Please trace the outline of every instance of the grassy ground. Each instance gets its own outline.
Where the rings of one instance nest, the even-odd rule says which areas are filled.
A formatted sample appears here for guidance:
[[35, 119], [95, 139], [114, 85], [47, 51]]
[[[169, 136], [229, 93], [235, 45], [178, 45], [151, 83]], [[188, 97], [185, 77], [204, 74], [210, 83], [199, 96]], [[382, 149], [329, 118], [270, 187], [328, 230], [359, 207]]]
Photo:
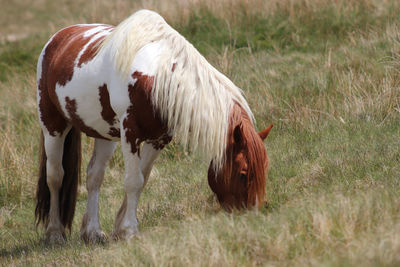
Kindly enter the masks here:
[[[400, 18], [400, 4], [396, 0], [374, 1], [308, 0], [158, 1], [143, 2], [109, 1], [49, 1], [0, 0], [0, 138], [0, 263], [7, 265], [90, 265], [94, 264], [143, 265], [233, 265], [398, 266], [400, 262]], [[51, 247], [42, 242], [43, 229], [35, 230], [33, 212], [38, 156], [39, 129], [36, 116], [35, 63], [42, 46], [58, 28], [76, 23], [102, 22], [115, 24], [142, 6], [157, 10], [201, 51], [213, 65], [229, 76], [245, 93], [260, 128], [272, 122], [275, 126], [266, 143], [271, 163], [267, 186], [269, 208], [240, 214], [227, 214], [220, 209], [206, 182], [207, 164], [195, 155], [188, 155], [176, 144], [167, 147], [157, 162], [139, 205], [140, 236], [128, 242], [110, 242], [104, 245], [85, 245], [79, 238], [79, 230], [87, 196], [83, 187], [80, 193], [72, 232], [65, 245]], [[110, 163], [100, 197], [100, 219], [105, 232], [111, 232], [115, 215], [122, 200], [123, 161], [119, 148]], [[84, 136], [84, 167], [88, 162], [93, 142]]]

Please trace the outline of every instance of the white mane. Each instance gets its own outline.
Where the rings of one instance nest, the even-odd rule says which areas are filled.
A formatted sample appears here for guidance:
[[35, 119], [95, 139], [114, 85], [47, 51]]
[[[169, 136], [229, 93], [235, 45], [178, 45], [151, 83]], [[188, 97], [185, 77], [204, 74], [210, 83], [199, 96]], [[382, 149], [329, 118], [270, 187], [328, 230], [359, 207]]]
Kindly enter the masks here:
[[239, 103], [245, 110], [253, 121], [253, 115], [239, 88], [232, 83], [228, 78], [213, 67], [207, 61], [187, 40], [165, 22], [159, 14], [148, 10], [140, 10], [132, 15], [116, 27], [114, 31], [104, 40], [99, 49], [109, 45], [114, 52], [115, 66], [123, 76], [127, 77], [136, 54], [145, 45], [153, 41], [163, 40], [167, 45], [166, 52], [162, 55], [158, 65], [154, 81], [154, 86], [152, 91], [153, 103], [160, 112], [162, 119], [167, 120], [170, 133], [184, 146], [194, 151], [199, 150], [206, 156], [214, 160], [214, 165], [216, 169], [220, 168], [224, 160], [224, 152], [226, 147], [229, 122], [229, 114], [234, 102]]

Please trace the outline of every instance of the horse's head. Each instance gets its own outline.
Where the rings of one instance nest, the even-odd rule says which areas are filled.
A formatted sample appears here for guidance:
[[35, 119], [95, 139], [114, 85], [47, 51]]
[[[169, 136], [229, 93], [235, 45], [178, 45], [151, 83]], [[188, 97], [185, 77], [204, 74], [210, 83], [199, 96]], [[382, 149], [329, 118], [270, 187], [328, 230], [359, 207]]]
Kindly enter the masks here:
[[259, 207], [264, 203], [265, 191], [266, 174], [268, 167], [268, 160], [266, 150], [262, 142], [267, 136], [273, 125], [272, 124], [261, 132], [257, 133], [251, 123], [247, 120], [231, 126], [229, 131], [228, 136], [225, 160], [221, 168], [216, 172], [212, 161], [208, 171], [208, 181], [211, 188], [216, 195], [221, 206], [227, 210]]

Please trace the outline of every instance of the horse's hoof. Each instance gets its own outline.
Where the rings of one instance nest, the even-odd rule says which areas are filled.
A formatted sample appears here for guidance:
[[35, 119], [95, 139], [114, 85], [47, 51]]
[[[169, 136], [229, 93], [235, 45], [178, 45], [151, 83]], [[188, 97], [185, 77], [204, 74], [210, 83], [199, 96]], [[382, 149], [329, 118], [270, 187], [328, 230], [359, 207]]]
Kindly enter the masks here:
[[123, 240], [127, 241], [139, 235], [139, 233], [136, 229], [136, 231], [134, 231], [131, 229], [124, 229], [122, 230], [114, 231], [111, 236], [114, 241]]
[[100, 231], [93, 231], [88, 233], [86, 232], [82, 234], [81, 233], [81, 238], [83, 239], [85, 243], [90, 244], [102, 244], [106, 243], [108, 239], [106, 234], [104, 232]]
[[46, 235], [45, 242], [51, 245], [56, 245], [63, 244], [65, 241], [65, 237], [63, 233], [59, 232], [52, 232], [50, 233], [46, 233]]

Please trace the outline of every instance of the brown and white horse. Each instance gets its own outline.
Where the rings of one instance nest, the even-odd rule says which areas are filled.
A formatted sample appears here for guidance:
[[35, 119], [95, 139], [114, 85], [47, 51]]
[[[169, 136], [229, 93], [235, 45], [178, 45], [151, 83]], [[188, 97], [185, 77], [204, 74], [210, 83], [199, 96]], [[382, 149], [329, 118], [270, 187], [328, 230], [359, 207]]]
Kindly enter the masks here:
[[38, 110], [42, 133], [40, 176], [37, 189], [37, 202], [35, 212], [38, 223], [44, 222], [46, 238], [51, 242], [63, 241], [65, 228], [71, 228], [75, 207], [80, 167], [80, 132], [95, 138], [94, 152], [87, 169], [87, 188], [88, 192], [87, 209], [82, 221], [81, 236], [87, 242], [102, 241], [105, 237], [100, 227], [98, 215], [98, 197], [106, 166], [116, 147], [116, 142], [120, 140], [125, 164], [125, 177], [124, 181], [125, 197], [116, 219], [113, 234], [115, 238], [130, 238], [138, 232], [136, 211], [140, 194], [147, 181], [155, 160], [164, 146], [170, 142], [172, 137], [192, 151], [199, 151], [211, 160], [208, 176], [209, 185], [216, 194], [221, 205], [227, 210], [258, 207], [265, 201], [265, 179], [268, 163], [266, 151], [263, 142], [273, 125], [258, 133], [254, 129], [252, 113], [240, 90], [227, 78], [210, 65], [200, 53], [156, 13], [141, 9], [116, 27], [100, 24], [75, 25], [58, 31], [46, 44], [39, 58], [37, 68], [37, 92]]

